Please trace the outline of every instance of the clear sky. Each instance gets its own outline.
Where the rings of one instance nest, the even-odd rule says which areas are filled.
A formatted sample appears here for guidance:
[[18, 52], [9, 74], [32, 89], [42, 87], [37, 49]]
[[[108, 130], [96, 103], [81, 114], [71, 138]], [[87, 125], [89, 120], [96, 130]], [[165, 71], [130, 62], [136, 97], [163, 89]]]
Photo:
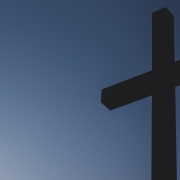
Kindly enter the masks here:
[[[180, 60], [180, 0], [175, 0], [0, 0], [0, 7], [0, 140], [0, 179], [5, 180], [151, 180], [151, 97], [136, 102], [111, 111], [100, 103], [101, 89], [151, 70], [151, 16], [154, 11], [167, 7], [173, 14], [175, 18], [175, 59]], [[177, 135], [178, 179], [180, 179], [180, 87], [176, 87]]]

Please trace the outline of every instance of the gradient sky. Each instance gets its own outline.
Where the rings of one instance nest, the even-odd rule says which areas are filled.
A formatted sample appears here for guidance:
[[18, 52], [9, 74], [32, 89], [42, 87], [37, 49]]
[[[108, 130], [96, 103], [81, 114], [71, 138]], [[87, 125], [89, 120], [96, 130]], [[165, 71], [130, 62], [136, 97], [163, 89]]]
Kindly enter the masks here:
[[[151, 45], [151, 16], [154, 11], [167, 7], [173, 14], [175, 18], [175, 59], [180, 60], [180, 0], [175, 0], [0, 0], [0, 135], [0, 179], [5, 180], [151, 180], [151, 97], [136, 102], [111, 111], [100, 103], [101, 89], [151, 70], [152, 62]], [[177, 135], [178, 179], [180, 179], [180, 87], [176, 87]]]

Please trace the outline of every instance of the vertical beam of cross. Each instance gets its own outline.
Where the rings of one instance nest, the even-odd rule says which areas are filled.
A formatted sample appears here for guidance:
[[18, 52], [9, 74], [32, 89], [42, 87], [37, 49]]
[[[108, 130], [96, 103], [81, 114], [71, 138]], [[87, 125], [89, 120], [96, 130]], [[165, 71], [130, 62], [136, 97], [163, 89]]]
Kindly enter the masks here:
[[152, 95], [152, 180], [177, 180], [177, 173], [176, 150], [176, 129], [175, 96], [175, 87], [180, 85], [180, 60], [174, 62], [174, 20], [173, 16], [167, 8], [164, 8], [157, 11], [152, 14], [152, 71], [143, 74], [122, 82], [106, 88], [102, 89], [101, 102], [110, 110], [114, 109]]
[[152, 14], [152, 70], [153, 74], [152, 99], [152, 180], [176, 180], [176, 141], [175, 104], [175, 87], [171, 85], [169, 81], [169, 77], [171, 72], [170, 68], [174, 62], [174, 28], [173, 15], [166, 9], [157, 11]]

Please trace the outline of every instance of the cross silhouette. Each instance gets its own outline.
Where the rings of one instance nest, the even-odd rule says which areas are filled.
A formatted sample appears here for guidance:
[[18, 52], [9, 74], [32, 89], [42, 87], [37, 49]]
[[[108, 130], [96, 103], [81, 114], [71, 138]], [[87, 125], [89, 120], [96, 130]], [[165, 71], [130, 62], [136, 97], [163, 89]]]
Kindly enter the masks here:
[[174, 62], [174, 18], [170, 11], [166, 8], [164, 8], [159, 10], [152, 13], [152, 71], [142, 74], [133, 78], [114, 85], [106, 88], [102, 89], [101, 102], [110, 110], [114, 109], [152, 95], [152, 157], [151, 166], [152, 164], [151, 176], [152, 180], [177, 180], [177, 173], [176, 150], [176, 128], [175, 95], [175, 87], [180, 85], [180, 60]]

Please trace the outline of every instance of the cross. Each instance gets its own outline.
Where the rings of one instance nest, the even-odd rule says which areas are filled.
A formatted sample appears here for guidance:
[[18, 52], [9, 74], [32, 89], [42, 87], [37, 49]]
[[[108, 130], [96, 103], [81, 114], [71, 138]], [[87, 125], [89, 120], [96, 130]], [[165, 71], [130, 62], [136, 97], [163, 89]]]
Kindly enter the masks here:
[[153, 180], [177, 180], [177, 173], [176, 150], [176, 124], [175, 101], [175, 87], [180, 85], [180, 60], [174, 62], [174, 18], [170, 11], [166, 8], [164, 8], [159, 10], [152, 13], [152, 71], [142, 74], [133, 78], [111, 86], [103, 89], [102, 88], [101, 101], [109, 110], [111, 110], [147, 97], [152, 95], [152, 139], [151, 178]]

